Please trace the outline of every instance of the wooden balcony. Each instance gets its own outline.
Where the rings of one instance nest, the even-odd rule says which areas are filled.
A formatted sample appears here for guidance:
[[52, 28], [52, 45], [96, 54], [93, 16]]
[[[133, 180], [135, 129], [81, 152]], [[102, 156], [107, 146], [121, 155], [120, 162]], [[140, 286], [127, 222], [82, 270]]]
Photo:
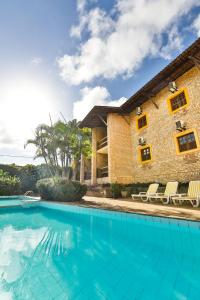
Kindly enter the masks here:
[[103, 148], [107, 146], [107, 136], [105, 136], [105, 137], [101, 139], [101, 140], [97, 142], [97, 150], [101, 150], [99, 149]]
[[108, 176], [108, 166], [104, 166], [104, 167], [97, 169], [97, 178], [109, 177]]
[[91, 178], [91, 172], [85, 172], [84, 175], [84, 180], [90, 180]]

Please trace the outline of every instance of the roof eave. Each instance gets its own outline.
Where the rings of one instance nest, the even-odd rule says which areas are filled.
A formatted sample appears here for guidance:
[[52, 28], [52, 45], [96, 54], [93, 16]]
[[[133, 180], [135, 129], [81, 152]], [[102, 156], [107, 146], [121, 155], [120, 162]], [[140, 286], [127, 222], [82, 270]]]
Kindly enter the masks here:
[[86, 127], [89, 128], [102, 127], [106, 126], [103, 121], [103, 119], [106, 123], [105, 117], [106, 118], [109, 113], [120, 113], [120, 107], [106, 106], [94, 106], [92, 109], [81, 122], [79, 127], [82, 128]]

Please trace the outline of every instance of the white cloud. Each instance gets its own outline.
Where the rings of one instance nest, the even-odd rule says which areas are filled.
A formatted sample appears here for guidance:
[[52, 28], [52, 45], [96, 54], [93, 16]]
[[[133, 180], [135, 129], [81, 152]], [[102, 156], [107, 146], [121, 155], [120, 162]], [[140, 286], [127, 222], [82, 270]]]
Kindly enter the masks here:
[[194, 21], [192, 26], [195, 30], [198, 36], [200, 36], [200, 13]]
[[85, 11], [88, 4], [92, 3], [96, 3], [98, 1], [96, 0], [77, 0], [77, 11], [81, 14], [85, 12], [83, 11]]
[[81, 15], [80, 22], [78, 26], [72, 26], [71, 32], [71, 36], [78, 37], [80, 37], [86, 26], [91, 36], [96, 37], [104, 37], [111, 33], [114, 29], [115, 24], [111, 17], [108, 16], [105, 11], [102, 10], [97, 7], [88, 12], [88, 13]]
[[79, 12], [83, 12], [84, 11], [86, 6], [87, 0], [77, 0], [77, 9]]
[[180, 35], [176, 26], [175, 26], [171, 28], [168, 34], [168, 41], [167, 45], [163, 46], [160, 50], [160, 54], [163, 58], [167, 59], [171, 59], [172, 58], [172, 54], [171, 56], [173, 50], [182, 49], [183, 47], [182, 41], [182, 37]]
[[31, 64], [35, 66], [37, 66], [41, 64], [42, 64], [43, 61], [41, 57], [33, 57], [31, 60]]
[[[110, 14], [98, 7], [87, 10], [86, 1], [78, 1], [78, 7], [80, 15], [80, 21], [78, 26], [72, 28], [71, 33], [72, 36], [80, 36], [85, 30], [89, 36], [88, 40], [81, 43], [79, 48], [74, 55], [70, 55], [66, 54], [58, 59], [58, 63], [61, 77], [67, 82], [76, 85], [89, 82], [98, 77], [110, 78], [114, 78], [119, 75], [126, 76], [131, 76], [139, 68], [143, 61], [148, 56], [155, 55], [170, 58], [170, 52], [176, 50], [181, 47], [181, 36], [178, 31], [178, 25], [181, 17], [186, 16], [194, 6], [200, 5], [200, 0], [155, 0], [151, 1], [147, 0], [116, 0], [115, 11]], [[163, 46], [163, 33], [167, 39], [167, 46]]]
[[75, 102], [73, 108], [73, 117], [79, 120], [82, 120], [93, 107], [93, 106], [98, 105], [121, 106], [127, 99], [123, 97], [117, 100], [111, 100], [111, 97], [108, 91], [105, 87], [99, 86], [95, 86], [97, 87], [91, 88], [86, 87], [81, 90], [81, 99]]

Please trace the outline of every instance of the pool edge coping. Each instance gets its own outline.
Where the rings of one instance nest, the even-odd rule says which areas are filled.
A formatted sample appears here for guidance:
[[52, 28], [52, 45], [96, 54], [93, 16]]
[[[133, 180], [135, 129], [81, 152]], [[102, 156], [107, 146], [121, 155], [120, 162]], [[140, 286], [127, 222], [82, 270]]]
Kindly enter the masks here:
[[200, 218], [198, 219], [186, 218], [173, 215], [166, 216], [164, 215], [158, 214], [154, 214], [146, 213], [142, 211], [138, 212], [139, 211], [130, 210], [126, 210], [114, 209], [114, 207], [102, 207], [87, 205], [89, 206], [80, 203], [80, 204], [76, 202], [77, 203], [71, 202], [60, 202], [45, 200], [41, 200], [40, 204], [41, 203], [42, 205], [42, 202], [47, 203], [45, 204], [58, 205], [71, 206], [89, 209], [100, 210], [109, 212], [126, 214], [133, 215], [138, 215], [148, 217], [161, 218], [173, 220], [182, 221], [188, 221], [193, 222], [200, 223]]
[[[106, 205], [108, 204], [102, 202], [102, 206], [95, 202], [90, 201], [80, 202], [75, 202], [71, 201], [67, 202], [54, 201], [46, 200], [41, 199], [37, 204], [39, 206], [44, 203], [52, 205], [62, 205], [68, 207], [72, 206], [77, 207], [88, 209], [100, 210], [109, 212], [127, 214], [134, 215], [138, 215], [142, 216], [169, 219], [180, 220], [185, 221], [196, 222], [200, 223], [200, 217], [184, 216], [173, 214], [163, 214], [159, 211], [155, 211], [154, 214], [147, 210], [143, 210], [131, 209], [125, 206], [119, 206]], [[0, 209], [13, 208], [20, 207], [24, 208], [22, 204], [18, 204], [14, 205], [10, 205], [0, 206]], [[187, 208], [184, 208], [186, 211], [187, 213]], [[29, 207], [32, 205], [31, 203]], [[34, 206], [32, 207], [36, 207], [38, 206]]]

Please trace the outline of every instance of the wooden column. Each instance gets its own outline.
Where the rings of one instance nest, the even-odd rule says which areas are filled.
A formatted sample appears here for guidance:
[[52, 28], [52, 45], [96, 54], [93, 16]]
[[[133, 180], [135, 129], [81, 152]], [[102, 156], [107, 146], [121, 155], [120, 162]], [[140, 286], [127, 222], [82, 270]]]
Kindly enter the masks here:
[[94, 128], [92, 130], [92, 152], [91, 169], [91, 182], [92, 184], [96, 184], [97, 182], [97, 134], [96, 130], [98, 129]]
[[84, 179], [85, 167], [84, 155], [82, 154], [81, 154], [80, 169], [80, 183], [84, 183]]

